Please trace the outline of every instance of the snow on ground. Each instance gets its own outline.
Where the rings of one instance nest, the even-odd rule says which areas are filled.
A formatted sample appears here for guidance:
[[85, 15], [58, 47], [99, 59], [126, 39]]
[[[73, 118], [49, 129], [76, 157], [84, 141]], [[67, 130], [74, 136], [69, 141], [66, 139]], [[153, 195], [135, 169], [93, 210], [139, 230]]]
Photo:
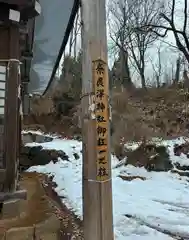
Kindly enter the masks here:
[[[161, 172], [148, 172], [143, 168], [138, 168], [131, 166], [122, 166], [115, 168], [119, 161], [112, 155], [112, 173], [113, 195], [114, 227], [116, 240], [152, 240], [163, 240], [176, 239], [171, 237], [165, 232], [169, 231], [175, 235], [183, 236], [183, 239], [189, 239], [189, 183], [187, 177], [181, 177], [176, 174]], [[82, 146], [81, 142], [75, 140], [55, 139], [52, 142], [40, 144], [33, 143], [28, 146], [37, 145], [42, 145], [44, 148], [62, 150], [69, 156], [69, 162], [61, 160], [54, 164], [52, 162], [45, 166], [34, 166], [27, 171], [34, 171], [55, 175], [54, 180], [58, 185], [56, 189], [59, 195], [65, 197], [63, 200], [67, 207], [74, 211], [76, 215], [82, 219], [82, 156], [81, 152]], [[163, 142], [168, 146], [173, 162], [179, 161], [186, 164], [186, 159], [173, 156], [173, 152], [172, 148], [174, 143], [180, 141], [185, 141], [182, 139], [178, 139], [174, 141], [167, 141]], [[119, 175], [142, 176], [146, 178], [145, 181], [138, 179], [131, 181], [125, 181], [117, 176]], [[77, 161], [74, 157], [73, 153], [77, 153], [80, 157]]]

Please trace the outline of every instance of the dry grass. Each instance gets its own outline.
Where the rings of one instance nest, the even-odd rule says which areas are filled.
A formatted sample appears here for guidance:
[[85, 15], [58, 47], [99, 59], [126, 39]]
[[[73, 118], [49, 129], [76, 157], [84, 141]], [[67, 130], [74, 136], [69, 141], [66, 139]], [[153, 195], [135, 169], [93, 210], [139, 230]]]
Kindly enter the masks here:
[[120, 144], [120, 142], [135, 141], [142, 141], [144, 142], [154, 137], [157, 137], [167, 139], [177, 137], [182, 135], [186, 136], [188, 135], [189, 125], [188, 119], [189, 115], [189, 93], [187, 89], [171, 88], [164, 88], [160, 89], [152, 88], [147, 91], [141, 89], [137, 89], [132, 92], [129, 92], [125, 90], [115, 89], [112, 94], [113, 116], [113, 120], [114, 132], [112, 140], [113, 150], [117, 156], [123, 156], [123, 148]]
[[[153, 88], [145, 92], [146, 91], [141, 90], [136, 90], [135, 92], [129, 93], [127, 91], [121, 92], [119, 90], [115, 90], [112, 95], [113, 111], [113, 121], [115, 126], [120, 126], [120, 133], [115, 133], [126, 140], [131, 140], [136, 141], [140, 140], [144, 138], [149, 138], [157, 136], [167, 138], [178, 136], [181, 134], [186, 134], [189, 112], [189, 95], [187, 90], [177, 89], [153, 89]], [[117, 135], [115, 140], [117, 141]]]
[[53, 101], [51, 97], [47, 96], [35, 96], [32, 98], [31, 105], [31, 113], [36, 115], [38, 116], [46, 114], [50, 114], [50, 113], [54, 112], [54, 110]]
[[[171, 138], [182, 135], [187, 135], [189, 127], [188, 116], [189, 118], [189, 94], [188, 89], [174, 88], [160, 88], [162, 89], [153, 88], [146, 90], [138, 89], [128, 92], [127, 90], [116, 88], [112, 90], [111, 96], [113, 111], [112, 113], [113, 117], [113, 130], [112, 143], [114, 152], [120, 152], [115, 155], [123, 155], [122, 151], [122, 147], [120, 147], [120, 142], [133, 141], [144, 141], [156, 137]], [[80, 114], [80, 106], [75, 105], [69, 112], [67, 116], [60, 115], [57, 119], [58, 114], [53, 105], [54, 103], [52, 99], [55, 96], [61, 96], [60, 90], [58, 90], [53, 92], [51, 97], [47, 96], [32, 100], [32, 115], [24, 121], [25, 125], [33, 125], [44, 126], [46, 132], [58, 132], [59, 134], [63, 134], [71, 136], [74, 134], [80, 134], [80, 128], [81, 126], [79, 122]]]

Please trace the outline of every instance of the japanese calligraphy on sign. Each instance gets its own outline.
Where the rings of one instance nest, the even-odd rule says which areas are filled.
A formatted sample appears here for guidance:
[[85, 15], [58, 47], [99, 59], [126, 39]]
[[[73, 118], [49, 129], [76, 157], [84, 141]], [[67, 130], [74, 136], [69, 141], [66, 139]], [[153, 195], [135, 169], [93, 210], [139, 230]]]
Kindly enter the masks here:
[[109, 171], [108, 146], [108, 127], [109, 123], [108, 108], [108, 95], [107, 72], [107, 68], [106, 63], [100, 60], [96, 60], [98, 61], [93, 62], [93, 66], [95, 87], [95, 106], [96, 122], [96, 126], [97, 142], [96, 140], [97, 148], [97, 180], [102, 181], [109, 179], [110, 175]]

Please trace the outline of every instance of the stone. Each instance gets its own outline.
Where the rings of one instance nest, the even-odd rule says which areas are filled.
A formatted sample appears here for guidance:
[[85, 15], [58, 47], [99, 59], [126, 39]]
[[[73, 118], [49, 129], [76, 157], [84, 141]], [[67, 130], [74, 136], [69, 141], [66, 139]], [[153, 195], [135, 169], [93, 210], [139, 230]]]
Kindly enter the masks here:
[[28, 143], [32, 143], [33, 141], [30, 135], [28, 134], [22, 134], [22, 142], [24, 145]]
[[0, 232], [0, 240], [6, 240], [6, 230], [4, 230]]
[[[52, 161], [55, 163], [61, 158], [62, 160], [69, 161], [69, 158], [67, 154], [63, 151], [51, 150], [47, 149], [43, 149], [43, 147], [41, 146], [35, 146], [31, 147], [27, 146], [23, 146], [21, 147], [20, 162], [20, 170], [25, 170], [32, 166], [41, 165], [45, 165]], [[76, 156], [74, 157], [78, 157], [80, 156]]]
[[38, 143], [42, 143], [49, 142], [53, 141], [53, 138], [49, 136], [45, 136], [40, 134], [37, 134], [29, 132], [27, 133], [22, 134], [22, 141], [25, 146], [28, 143], [36, 142]]
[[42, 146], [32, 146], [34, 147], [30, 147], [29, 156], [31, 157], [35, 156], [39, 154], [43, 148]]
[[57, 215], [53, 215], [48, 218], [50, 219], [48, 219], [42, 223], [36, 225], [35, 228], [35, 234], [37, 238], [37, 239], [46, 240], [56, 240], [57, 238], [57, 233], [59, 232], [60, 228], [60, 222], [56, 216]]
[[36, 240], [59, 240], [58, 235], [58, 233], [43, 233], [41, 234], [36, 236]]
[[17, 217], [20, 215], [20, 200], [15, 199], [17, 200], [12, 200], [4, 202], [1, 215], [2, 216], [1, 219], [5, 219]]
[[79, 153], [73, 153], [74, 158], [77, 160], [81, 157], [77, 154]]
[[58, 152], [58, 157], [59, 157], [63, 160], [69, 161], [69, 157], [64, 151], [60, 150]]
[[34, 155], [32, 158], [32, 166], [41, 165], [45, 165], [52, 161], [51, 155], [50, 155], [48, 151], [42, 150], [37, 153], [39, 154]]
[[19, 228], [13, 228], [9, 229], [6, 233], [6, 240], [33, 240], [34, 232], [34, 227], [23, 227]]
[[133, 151], [129, 151], [126, 155], [127, 155], [127, 164], [130, 164], [139, 167], [144, 167], [149, 171], [168, 171], [172, 169], [174, 167], [173, 166], [170, 160], [169, 155], [165, 146], [157, 146], [154, 144], [146, 144], [142, 143], [138, 148]]
[[36, 139], [35, 137], [35, 142], [40, 143], [50, 142], [54, 140], [53, 139], [52, 137], [49, 137], [41, 135], [35, 135]]

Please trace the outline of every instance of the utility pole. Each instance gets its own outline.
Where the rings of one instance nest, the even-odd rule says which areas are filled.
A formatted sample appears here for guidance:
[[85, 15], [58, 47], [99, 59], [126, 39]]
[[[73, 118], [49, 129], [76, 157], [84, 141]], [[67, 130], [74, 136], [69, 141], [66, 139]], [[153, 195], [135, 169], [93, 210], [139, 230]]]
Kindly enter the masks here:
[[110, 147], [109, 106], [109, 81], [108, 74], [107, 51], [106, 20], [106, 13], [105, 0], [81, 0], [82, 28], [82, 42], [83, 56], [82, 69], [83, 73], [82, 82], [82, 117], [83, 151], [83, 204], [84, 226], [84, 240], [114, 240], [113, 227], [112, 198], [112, 189]]

